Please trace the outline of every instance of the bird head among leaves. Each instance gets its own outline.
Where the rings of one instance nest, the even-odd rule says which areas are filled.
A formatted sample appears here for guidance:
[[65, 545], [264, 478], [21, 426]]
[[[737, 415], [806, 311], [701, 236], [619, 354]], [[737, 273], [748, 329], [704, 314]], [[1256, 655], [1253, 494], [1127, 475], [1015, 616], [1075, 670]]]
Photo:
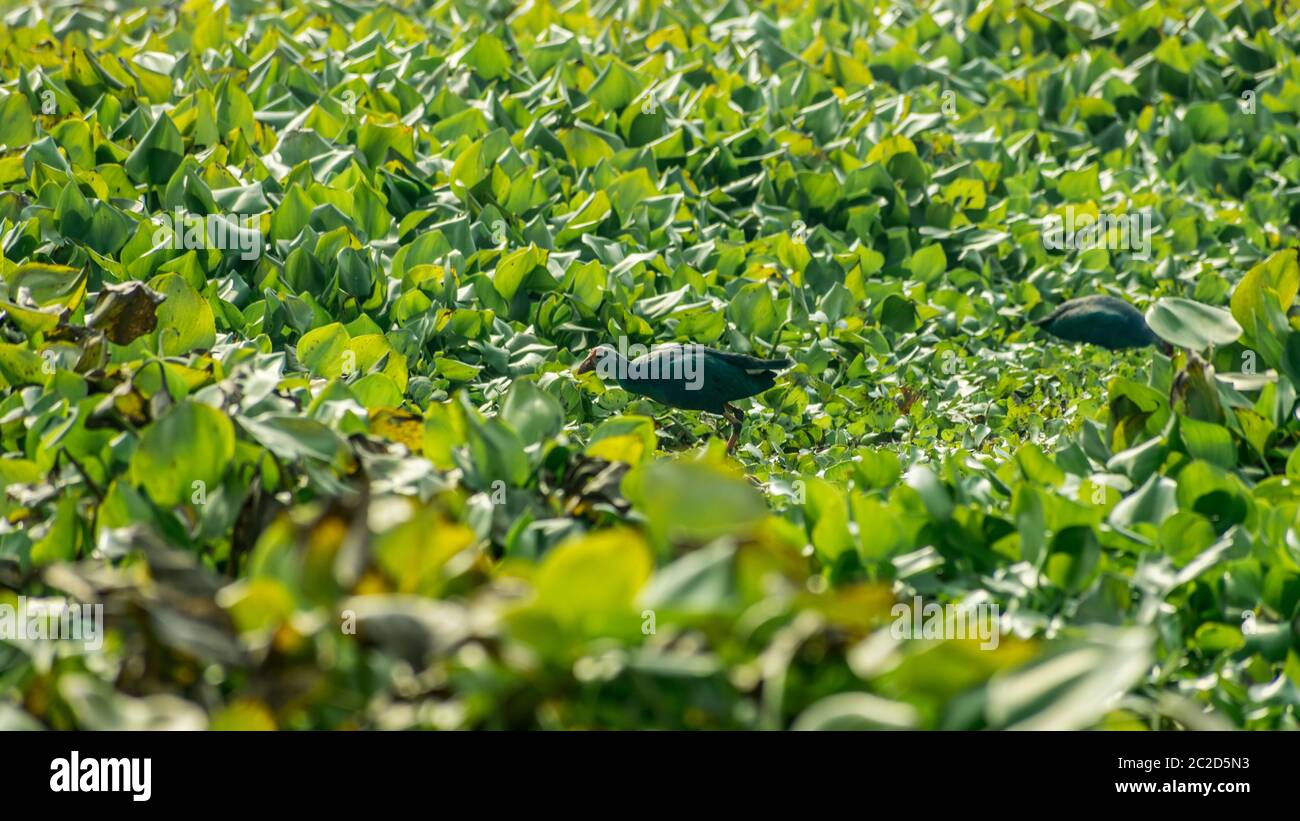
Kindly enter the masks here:
[[580, 374], [586, 373], [598, 369], [604, 362], [606, 357], [615, 354], [614, 350], [608, 346], [604, 345], [598, 345], [590, 351], [586, 358], [575, 368], [575, 373]]

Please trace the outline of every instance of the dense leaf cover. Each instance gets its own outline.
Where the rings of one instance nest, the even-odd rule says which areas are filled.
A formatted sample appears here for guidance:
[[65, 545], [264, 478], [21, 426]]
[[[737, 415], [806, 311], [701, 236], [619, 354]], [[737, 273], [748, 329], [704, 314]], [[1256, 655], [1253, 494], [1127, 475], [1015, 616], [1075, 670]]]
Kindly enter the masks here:
[[[189, 0], [143, 7], [40, 2], [8, 13], [0, 30], [0, 601], [102, 603], [104, 646], [18, 637], [0, 641], [0, 727], [420, 728], [1295, 727], [1300, 693], [1299, 320], [1289, 315], [1300, 284], [1295, 217], [1300, 206], [1300, 28], [1283, 5], [1258, 2], [1030, 3], [1009, 0], [717, 2]], [[720, 419], [666, 408], [573, 369], [591, 347], [691, 342], [796, 364], [751, 402], [734, 458]], [[1104, 292], [1132, 303], [1176, 350], [1109, 351], [1052, 340], [1033, 324], [1066, 299]], [[1000, 638], [899, 637], [892, 607], [922, 601], [999, 608]], [[1065, 247], [1046, 236], [1053, 218], [1150, 213], [1149, 247]]]

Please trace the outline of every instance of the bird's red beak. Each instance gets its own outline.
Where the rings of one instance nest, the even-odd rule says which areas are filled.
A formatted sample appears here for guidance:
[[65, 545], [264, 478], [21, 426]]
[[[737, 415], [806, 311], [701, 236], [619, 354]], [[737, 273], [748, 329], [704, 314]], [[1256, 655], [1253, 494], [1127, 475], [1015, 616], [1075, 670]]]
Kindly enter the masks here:
[[592, 371], [596, 366], [597, 350], [592, 350], [587, 356], [573, 371], [577, 374], [582, 374]]

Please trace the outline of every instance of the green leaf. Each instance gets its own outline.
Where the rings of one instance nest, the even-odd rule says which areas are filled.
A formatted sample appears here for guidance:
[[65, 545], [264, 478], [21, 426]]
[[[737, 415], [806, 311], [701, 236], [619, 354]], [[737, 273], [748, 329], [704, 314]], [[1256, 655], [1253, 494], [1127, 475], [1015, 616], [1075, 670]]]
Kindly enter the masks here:
[[[351, 337], [341, 323], [336, 322], [307, 332], [298, 341], [296, 351], [299, 361], [316, 376], [335, 377], [341, 375], [346, 365], [345, 357]], [[355, 368], [357, 363], [353, 360], [349, 363]]]
[[537, 572], [534, 585], [536, 598], [534, 606], [553, 618], [565, 629], [588, 635], [596, 635], [613, 630], [618, 621], [635, 617], [634, 604], [636, 597], [651, 576], [652, 560], [644, 542], [635, 532], [612, 530], [592, 534], [564, 543], [547, 553]]
[[492, 34], [485, 33], [480, 35], [462, 57], [462, 62], [473, 69], [477, 74], [485, 79], [504, 79], [509, 76], [512, 60], [501, 40]]
[[535, 270], [545, 265], [547, 256], [545, 251], [530, 244], [527, 248], [519, 249], [505, 256], [495, 270], [493, 277], [493, 285], [505, 300], [511, 300], [522, 285], [539, 282], [553, 287], [553, 283], [542, 269], [539, 276], [534, 276]]
[[849, 510], [847, 500], [843, 492], [821, 479], [810, 477], [804, 480], [807, 500], [804, 507], [805, 515], [809, 526], [811, 543], [826, 560], [832, 562], [842, 553], [855, 548], [855, 542], [849, 530]]
[[197, 349], [210, 349], [216, 342], [215, 318], [209, 303], [180, 274], [165, 274], [149, 281], [148, 287], [164, 298], [156, 310], [157, 329], [156, 335], [162, 354], [170, 356], [181, 355]]
[[143, 488], [155, 503], [166, 508], [193, 501], [196, 493], [209, 494], [214, 492], [234, 457], [235, 437], [231, 420], [222, 412], [211, 406], [185, 399], [145, 429], [131, 459], [130, 468], [134, 483]]
[[867, 693], [853, 692], [828, 696], [809, 706], [794, 720], [791, 730], [825, 730], [834, 731], [857, 730], [889, 730], [910, 729], [916, 727], [921, 718], [913, 706], [902, 702], [888, 700]]
[[991, 681], [987, 689], [986, 710], [990, 727], [1024, 730], [1077, 730], [1091, 727], [1114, 706], [1116, 700], [1142, 678], [1152, 660], [1152, 636], [1145, 628], [1111, 628], [1093, 627], [1079, 639], [1059, 644], [1051, 652], [1023, 667]]
[[1178, 435], [1189, 455], [1195, 458], [1204, 460], [1229, 470], [1237, 464], [1237, 454], [1231, 433], [1225, 428], [1216, 424], [1184, 416], [1178, 418]]
[[168, 115], [164, 113], [157, 117], [148, 131], [125, 160], [123, 166], [133, 180], [159, 186], [167, 183], [180, 165], [185, 153], [183, 141], [180, 133]]
[[481, 368], [453, 359], [439, 356], [435, 358], [435, 371], [440, 375], [454, 382], [465, 382], [472, 381], [478, 374]]
[[370, 373], [358, 379], [349, 385], [349, 389], [361, 405], [369, 409], [398, 407], [402, 404], [403, 398], [402, 392], [393, 380], [388, 376], [382, 373]]
[[25, 94], [9, 92], [0, 97], [0, 147], [9, 148], [17, 148], [25, 146], [36, 136], [35, 119]]
[[41, 308], [55, 306], [75, 310], [85, 297], [87, 271], [61, 265], [29, 262], [23, 264], [6, 276], [9, 298], [17, 303], [37, 306]]
[[1145, 317], [1150, 328], [1163, 339], [1176, 346], [1201, 351], [1212, 345], [1223, 346], [1233, 343], [1242, 333], [1242, 328], [1227, 311], [1189, 300], [1172, 297], [1165, 297], [1156, 301], [1148, 310]]
[[1091, 164], [1082, 169], [1063, 173], [1057, 181], [1056, 190], [1066, 201], [1079, 202], [1101, 199], [1102, 194], [1099, 181], [1099, 170], [1097, 164]]
[[618, 59], [612, 59], [607, 64], [587, 93], [590, 98], [595, 101], [606, 111], [616, 111], [622, 109], [640, 94], [645, 84], [635, 71]]
[[[1300, 264], [1297, 260], [1297, 249], [1285, 249], [1274, 253], [1266, 260], [1251, 268], [1234, 289], [1231, 299], [1232, 315], [1244, 330], [1248, 344], [1254, 339], [1257, 322], [1262, 327], [1269, 328], [1269, 318], [1265, 305], [1265, 293], [1270, 292], [1275, 296], [1281, 309], [1286, 312], [1300, 290]], [[1273, 328], [1273, 332], [1281, 332], [1281, 328]]]
[[904, 480], [906, 485], [918, 495], [930, 515], [937, 519], [946, 519], [951, 515], [953, 504], [948, 491], [928, 467], [918, 464], [909, 470]]
[[48, 377], [45, 372], [45, 360], [41, 355], [14, 344], [0, 343], [0, 376], [8, 387], [20, 387], [26, 385], [44, 385]]
[[909, 267], [913, 275], [922, 282], [932, 282], [943, 274], [947, 268], [947, 261], [946, 256], [941, 245], [935, 244], [922, 248], [912, 255], [909, 262]]
[[766, 506], [750, 484], [718, 468], [702, 463], [666, 461], [652, 461], [637, 467], [624, 481], [624, 491], [646, 518], [653, 531], [668, 539], [679, 538], [707, 541], [722, 535], [750, 532], [765, 514]]
[[853, 493], [850, 498], [853, 519], [857, 526], [859, 553], [866, 562], [887, 560], [908, 544], [907, 534], [899, 517], [890, 507], [874, 499]]
[[1175, 494], [1176, 485], [1171, 479], [1158, 475], [1152, 475], [1137, 491], [1122, 500], [1113, 507], [1107, 521], [1117, 527], [1128, 527], [1141, 522], [1159, 524], [1178, 510], [1178, 504]]
[[657, 571], [641, 593], [639, 600], [642, 606], [675, 614], [694, 614], [724, 612], [736, 604], [735, 572], [733, 565], [735, 546], [724, 540], [712, 545], [689, 553]]
[[590, 436], [585, 452], [589, 455], [608, 460], [636, 464], [655, 453], [657, 442], [654, 421], [647, 417], [626, 415], [605, 419]]
[[564, 426], [564, 414], [559, 404], [551, 395], [540, 389], [533, 382], [520, 380], [513, 383], [501, 404], [501, 417], [526, 443], [543, 442], [556, 434]]
[[767, 338], [779, 326], [780, 322], [769, 286], [764, 282], [755, 282], [746, 285], [738, 291], [732, 299], [728, 309], [728, 315], [742, 332], [761, 338]]
[[461, 412], [465, 422], [466, 439], [470, 462], [463, 466], [476, 476], [478, 487], [488, 487], [499, 480], [511, 486], [521, 486], [527, 481], [529, 473], [529, 463], [524, 451], [524, 444], [513, 430], [498, 419], [483, 419], [468, 403], [467, 397], [461, 393]]

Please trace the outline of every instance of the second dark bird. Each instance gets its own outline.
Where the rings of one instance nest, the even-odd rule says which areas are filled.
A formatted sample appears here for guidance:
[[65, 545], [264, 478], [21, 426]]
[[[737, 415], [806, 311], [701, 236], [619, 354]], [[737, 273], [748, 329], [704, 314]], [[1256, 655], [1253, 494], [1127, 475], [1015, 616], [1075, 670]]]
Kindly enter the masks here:
[[1168, 352], [1170, 346], [1151, 330], [1141, 313], [1126, 301], [1108, 295], [1094, 295], [1068, 300], [1034, 324], [1053, 336], [1066, 341], [1094, 344], [1113, 351], [1155, 345]]

